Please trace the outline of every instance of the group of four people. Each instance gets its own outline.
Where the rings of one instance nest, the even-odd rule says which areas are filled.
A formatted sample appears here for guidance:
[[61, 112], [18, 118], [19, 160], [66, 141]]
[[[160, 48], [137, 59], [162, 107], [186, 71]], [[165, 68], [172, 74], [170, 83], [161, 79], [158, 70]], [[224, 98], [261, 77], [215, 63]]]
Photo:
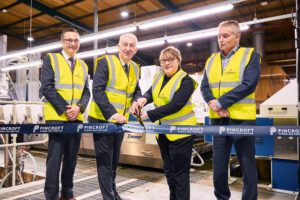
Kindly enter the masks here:
[[[134, 34], [128, 33], [120, 36], [117, 55], [105, 55], [96, 59], [95, 63], [92, 89], [93, 97], [90, 104], [88, 121], [92, 123], [105, 123], [112, 122], [118, 124], [128, 123], [129, 114], [137, 115], [140, 109], [148, 103], [154, 103], [155, 109], [141, 113], [141, 118], [167, 125], [196, 125], [196, 120], [191, 101], [191, 96], [197, 87], [197, 83], [181, 69], [182, 56], [179, 50], [172, 46], [167, 47], [160, 52], [159, 59], [162, 69], [154, 76], [152, 85], [146, 93], [142, 95], [138, 83], [140, 75], [140, 66], [131, 59], [137, 52], [137, 39]], [[244, 48], [239, 46], [240, 34], [239, 24], [235, 21], [225, 21], [218, 26], [218, 37], [220, 52], [213, 54], [207, 61], [203, 80], [201, 84], [201, 92], [210, 109], [209, 117], [213, 125], [250, 125], [255, 124], [256, 109], [254, 92], [260, 75], [260, 58], [253, 48]], [[82, 122], [82, 114], [86, 108], [90, 97], [88, 85], [88, 67], [83, 61], [75, 57], [80, 45], [79, 33], [73, 29], [67, 29], [61, 34], [62, 51], [58, 53], [50, 53], [45, 57], [42, 68], [42, 92], [47, 100], [45, 107], [45, 117], [46, 123], [67, 123]], [[257, 199], [257, 176], [255, 158], [254, 137], [214, 137], [213, 154], [213, 160], [215, 195], [217, 199], [229, 199], [230, 195], [227, 172], [231, 146], [234, 144], [242, 168], [244, 185], [242, 199]], [[73, 192], [73, 178], [81, 134], [49, 134], [49, 142], [44, 193], [47, 200], [70, 200], [75, 199]], [[164, 164], [163, 166], [169, 188], [171, 200], [190, 200], [190, 181], [189, 174], [193, 140], [193, 135], [179, 135], [168, 134], [156, 136]], [[104, 200], [117, 200], [121, 199], [117, 191], [115, 180], [121, 145], [125, 133], [93, 134], [99, 185]], [[61, 194], [59, 198], [59, 175], [62, 160], [61, 185]]]

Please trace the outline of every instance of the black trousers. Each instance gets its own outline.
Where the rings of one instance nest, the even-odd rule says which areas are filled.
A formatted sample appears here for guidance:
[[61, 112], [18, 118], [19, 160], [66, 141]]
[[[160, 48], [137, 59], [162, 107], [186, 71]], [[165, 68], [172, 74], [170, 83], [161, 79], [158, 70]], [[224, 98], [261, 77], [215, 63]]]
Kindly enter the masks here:
[[164, 172], [166, 176], [170, 192], [170, 200], [190, 200], [190, 180], [189, 176], [193, 142], [193, 136], [191, 136], [174, 141], [169, 141], [165, 135], [159, 135], [158, 139], [158, 143], [164, 164]]
[[[213, 178], [215, 190], [214, 192], [217, 199], [220, 200], [226, 200], [230, 199], [231, 194], [229, 189], [228, 182], [228, 167], [232, 145], [234, 145], [236, 151], [237, 157], [239, 161], [243, 175], [243, 187], [242, 200], [257, 200], [257, 172], [255, 156], [255, 138], [247, 136], [213, 136]], [[234, 120], [226, 118], [218, 119], [211, 120], [212, 124], [217, 125], [255, 125], [255, 121]]]
[[[46, 175], [44, 191], [45, 199], [48, 200], [57, 200], [59, 191], [59, 176], [61, 164], [63, 160], [62, 168], [61, 177], [62, 190], [61, 188], [61, 196], [68, 199], [73, 197], [73, 177], [76, 165], [77, 159], [77, 155], [79, 148], [80, 144], [81, 134], [49, 134], [48, 151], [46, 166]], [[66, 123], [70, 123], [72, 122], [52, 121], [45, 122], [49, 124], [62, 123], [60, 124]], [[78, 123], [81, 121], [75, 121], [71, 123]]]
[[[117, 168], [119, 160], [122, 141], [123, 141], [124, 133], [111, 133], [107, 134], [95, 134], [93, 135], [96, 158], [98, 178], [100, 189], [104, 200], [114, 200], [117, 193], [115, 180], [117, 172]], [[93, 118], [89, 117], [89, 123], [105, 123], [105, 121], [98, 120]]]

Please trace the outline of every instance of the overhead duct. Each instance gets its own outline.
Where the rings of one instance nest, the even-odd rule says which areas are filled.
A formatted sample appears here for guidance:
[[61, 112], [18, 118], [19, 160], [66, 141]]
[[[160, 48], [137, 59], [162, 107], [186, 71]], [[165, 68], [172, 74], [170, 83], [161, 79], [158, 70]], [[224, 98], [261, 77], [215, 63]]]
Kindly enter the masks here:
[[254, 31], [253, 34], [253, 45], [255, 48], [256, 52], [260, 54], [261, 57], [264, 57], [265, 53], [265, 49], [264, 36], [264, 32], [263, 30], [259, 30], [260, 29], [263, 27], [263, 24], [254, 24], [253, 27], [255, 29], [259, 29], [256, 31]]

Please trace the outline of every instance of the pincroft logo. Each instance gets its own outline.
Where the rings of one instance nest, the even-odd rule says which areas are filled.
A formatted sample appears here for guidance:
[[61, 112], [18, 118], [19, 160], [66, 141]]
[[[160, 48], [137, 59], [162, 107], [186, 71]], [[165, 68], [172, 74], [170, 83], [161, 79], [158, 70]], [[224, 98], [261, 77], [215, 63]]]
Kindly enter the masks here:
[[270, 133], [271, 137], [277, 130], [276, 127], [270, 127]]
[[78, 132], [83, 129], [83, 124], [79, 124], [77, 127], [77, 132]]
[[227, 129], [223, 126], [220, 126], [219, 129], [219, 133], [220, 135]]
[[170, 133], [171, 133], [176, 130], [176, 126], [170, 126]]
[[39, 125], [35, 125], [33, 129], [33, 133], [34, 133], [39, 130]]

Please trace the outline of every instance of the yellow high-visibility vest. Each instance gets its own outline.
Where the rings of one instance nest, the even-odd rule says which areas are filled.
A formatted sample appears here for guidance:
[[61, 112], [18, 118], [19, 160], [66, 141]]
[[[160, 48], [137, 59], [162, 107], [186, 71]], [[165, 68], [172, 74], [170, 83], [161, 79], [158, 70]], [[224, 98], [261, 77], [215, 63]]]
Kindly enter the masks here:
[[[54, 78], [56, 91], [67, 101], [69, 105], [77, 105], [82, 96], [85, 84], [88, 77], [88, 68], [86, 64], [83, 60], [77, 59], [76, 58], [76, 62], [73, 73], [72, 72], [67, 62], [63, 56], [59, 53], [49, 53], [50, 60], [52, 68], [54, 72]], [[46, 121], [50, 120], [69, 121], [67, 117], [64, 112], [63, 114], [59, 116], [52, 104], [46, 101], [44, 108], [45, 118]], [[77, 119], [82, 121], [83, 117], [80, 112]]]
[[[102, 59], [106, 59], [108, 66], [108, 71], [109, 73], [108, 80], [105, 91], [110, 103], [114, 106], [118, 113], [124, 115], [128, 122], [129, 116], [129, 111], [134, 93], [138, 82], [140, 71], [139, 66], [134, 62], [130, 60], [129, 67], [129, 75], [128, 78], [118, 57], [114, 55], [106, 55], [101, 57], [96, 60], [95, 65], [94, 71], [95, 71], [99, 61]], [[107, 121], [107, 120], [93, 98], [90, 105], [89, 116], [90, 116], [96, 119]]]
[[[237, 86], [242, 83], [243, 79], [243, 75], [245, 70], [249, 63], [254, 49], [252, 48], [246, 48], [240, 47], [231, 58], [223, 73], [222, 72], [222, 65], [221, 56], [220, 52], [212, 54], [206, 63], [206, 67], [205, 67], [208, 80], [213, 96], [217, 99]], [[254, 92], [249, 95], [243, 99], [227, 108], [231, 119], [246, 120], [256, 120], [256, 111], [255, 94]], [[216, 113], [210, 109], [209, 114], [209, 118], [220, 118], [220, 116]]]
[[[164, 72], [162, 71], [158, 72], [154, 77], [152, 85], [152, 94], [153, 100], [155, 107], [160, 107], [170, 103], [175, 93], [179, 88], [181, 84], [182, 80], [187, 75], [184, 71], [180, 70], [174, 74], [164, 87], [165, 88], [161, 89], [164, 78]], [[162, 125], [196, 125], [196, 119], [195, 114], [193, 110], [193, 105], [191, 101], [191, 96], [188, 102], [182, 109], [175, 113], [162, 118], [159, 120]], [[192, 135], [188, 135], [166, 134], [167, 140], [173, 141], [190, 136]], [[197, 82], [193, 80], [195, 90], [197, 87]]]

